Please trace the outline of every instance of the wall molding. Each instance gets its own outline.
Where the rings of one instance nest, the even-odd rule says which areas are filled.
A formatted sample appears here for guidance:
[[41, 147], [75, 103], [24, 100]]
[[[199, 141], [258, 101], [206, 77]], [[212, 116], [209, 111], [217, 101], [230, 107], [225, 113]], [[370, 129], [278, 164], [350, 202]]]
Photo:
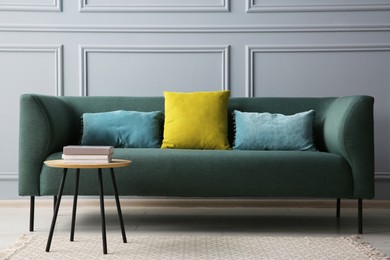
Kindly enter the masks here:
[[389, 181], [390, 179], [390, 172], [376, 172], [375, 175], [375, 180], [384, 180]]
[[50, 53], [54, 54], [55, 77], [55, 96], [62, 96], [64, 92], [63, 89], [63, 45], [14, 45], [10, 46], [0, 45], [0, 52], [20, 52], [24, 53], [28, 52], [37, 53]]
[[292, 4], [278, 4], [273, 1], [271, 1], [275, 3], [269, 4], [264, 0], [262, 1], [266, 3], [256, 4], [256, 0], [246, 0], [246, 12], [251, 13], [274, 12], [328, 12], [351, 11], [385, 11], [390, 10], [390, 4], [384, 4], [383, 2], [377, 1], [377, 3], [374, 1], [367, 1], [367, 3], [360, 3], [357, 0], [356, 3], [352, 3], [346, 1], [335, 4], [327, 4], [325, 0], [324, 0], [322, 4], [311, 4], [299, 3], [299, 2]]
[[185, 1], [181, 0], [177, 0], [176, 4], [169, 3], [165, 3], [161, 0], [159, 4], [155, 4], [152, 2], [145, 0], [142, 1], [142, 4], [131, 3], [127, 2], [120, 2], [120, 1], [116, 3], [111, 0], [107, 0], [105, 4], [94, 4], [88, 3], [88, 0], [80, 0], [79, 9], [80, 12], [104, 12], [108, 13], [113, 12], [176, 12], [230, 12], [229, 3], [230, 0], [214, 0], [215, 3], [209, 4], [204, 4], [203, 1], [191, 0], [187, 0]]
[[289, 25], [267, 25], [263, 26], [243, 25], [201, 26], [159, 26], [155, 25], [145, 26], [99, 25], [68, 25], [56, 24], [48, 25], [14, 24], [0, 24], [0, 32], [31, 32], [64, 33], [315, 33], [338, 32], [390, 32], [390, 24], [364, 25], [347, 25], [343, 24], [335, 25], [299, 25], [295, 26]]
[[0, 173], [0, 182], [11, 181], [18, 181], [18, 173], [16, 172], [6, 172], [4, 173]]
[[25, 3], [15, 3], [15, 2], [11, 0], [7, 1], [2, 1], [0, 4], [0, 11], [13, 11], [34, 12], [61, 12], [62, 10], [62, 0], [47, 0], [45, 4], [35, 4], [30, 2], [32, 1], [25, 1]]
[[390, 51], [390, 45], [289, 45], [273, 46], [251, 45], [246, 45], [246, 97], [255, 97], [255, 87], [254, 83], [255, 79], [254, 70], [254, 55], [257, 53], [293, 53], [316, 52], [371, 52], [386, 51]]
[[221, 82], [222, 90], [229, 90], [229, 68], [230, 64], [229, 59], [229, 51], [230, 47], [229, 45], [225, 46], [203, 45], [199, 46], [129, 46], [121, 46], [107, 45], [91, 46], [87, 46], [79, 45], [80, 53], [80, 59], [79, 63], [80, 73], [80, 87], [79, 92], [80, 96], [88, 96], [88, 77], [87, 73], [88, 69], [88, 54], [91, 53], [175, 53], [173, 54], [182, 53], [216, 53], [221, 54], [222, 63], [221, 72]]

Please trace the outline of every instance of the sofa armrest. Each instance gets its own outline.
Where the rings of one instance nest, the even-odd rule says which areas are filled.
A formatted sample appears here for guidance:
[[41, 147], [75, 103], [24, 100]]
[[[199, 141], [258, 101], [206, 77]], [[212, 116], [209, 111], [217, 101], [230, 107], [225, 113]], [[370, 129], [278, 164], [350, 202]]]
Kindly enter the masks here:
[[375, 170], [374, 161], [374, 132], [373, 107], [374, 101], [373, 97], [367, 96], [351, 96], [349, 97], [342, 97], [338, 98], [331, 104], [326, 113], [324, 124], [324, 142], [326, 149], [330, 152], [338, 154], [344, 157], [349, 163], [351, 167], [354, 181], [354, 198], [373, 198], [375, 194], [374, 183], [374, 174]]
[[20, 98], [19, 152], [19, 194], [32, 196], [39, 195], [40, 172], [44, 161], [49, 154], [60, 151], [64, 145], [70, 144], [72, 139], [72, 127], [72, 113], [67, 104], [60, 97], [29, 94], [23, 94]]

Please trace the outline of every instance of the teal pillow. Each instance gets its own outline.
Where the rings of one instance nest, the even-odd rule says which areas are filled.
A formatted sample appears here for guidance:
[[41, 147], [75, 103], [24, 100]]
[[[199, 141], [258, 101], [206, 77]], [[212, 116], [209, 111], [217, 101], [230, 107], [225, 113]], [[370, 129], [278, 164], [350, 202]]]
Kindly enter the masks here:
[[162, 112], [158, 111], [149, 112], [127, 111], [120, 110], [118, 111], [96, 113], [84, 113], [82, 116], [82, 134], [81, 145], [108, 145], [116, 147], [133, 148], [157, 148], [161, 146], [161, 140]]
[[266, 113], [242, 112], [234, 110], [235, 130], [235, 141], [233, 149], [248, 150], [291, 150], [312, 151], [316, 151], [313, 141], [313, 122], [315, 112], [312, 110], [291, 115], [287, 115]]

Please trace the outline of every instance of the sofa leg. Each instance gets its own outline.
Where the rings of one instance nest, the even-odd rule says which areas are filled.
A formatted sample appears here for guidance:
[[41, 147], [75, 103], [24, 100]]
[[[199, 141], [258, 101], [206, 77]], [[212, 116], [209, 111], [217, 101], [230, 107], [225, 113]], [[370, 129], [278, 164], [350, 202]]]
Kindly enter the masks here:
[[32, 232], [34, 231], [34, 217], [35, 201], [35, 196], [31, 196], [30, 199], [30, 222], [29, 231]]
[[363, 201], [362, 199], [358, 199], [358, 233], [361, 234], [363, 233]]
[[340, 208], [341, 204], [340, 206], [341, 199], [339, 198], [337, 198], [337, 200], [336, 205], [337, 203], [336, 208], [336, 217], [339, 218], [340, 218]]

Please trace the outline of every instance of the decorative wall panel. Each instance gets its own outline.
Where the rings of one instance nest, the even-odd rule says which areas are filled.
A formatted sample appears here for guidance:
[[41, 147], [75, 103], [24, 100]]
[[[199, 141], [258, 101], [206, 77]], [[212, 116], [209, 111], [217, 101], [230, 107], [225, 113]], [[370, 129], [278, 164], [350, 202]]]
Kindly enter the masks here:
[[384, 173], [389, 166], [388, 158], [390, 143], [388, 117], [390, 113], [390, 105], [389, 101], [390, 93], [390, 45], [381, 46], [377, 45], [335, 45], [331, 46], [321, 45], [288, 45], [284, 46], [247, 46], [247, 96], [285, 96], [289, 97], [300, 96], [306, 96], [310, 97], [325, 96], [369, 95], [375, 97], [375, 112], [374, 116], [375, 126], [375, 138], [376, 171]]
[[162, 95], [164, 90], [174, 91], [217, 90], [228, 90], [229, 72], [229, 46], [127, 46], [81, 46], [80, 63], [81, 72], [80, 91], [80, 95]]
[[80, 0], [80, 11], [83, 12], [229, 12], [229, 0], [159, 0]]
[[30, 46], [26, 45], [8, 46], [0, 45], [0, 71], [1, 87], [3, 91], [0, 97], [0, 101], [2, 108], [0, 111], [0, 119], [5, 127], [0, 127], [0, 134], [3, 138], [0, 150], [0, 154], [2, 161], [0, 172], [0, 181], [3, 179], [8, 180], [17, 178], [18, 142], [19, 106], [19, 98], [21, 94], [28, 92], [34, 92], [52, 95], [62, 94], [62, 46]]
[[62, 4], [62, 0], [3, 0], [1, 1], [0, 2], [0, 11], [24, 11], [29, 12], [33, 11], [50, 12], [60, 12], [61, 10]]
[[293, 1], [289, 0], [247, 0], [247, 12], [318, 12], [361, 11], [379, 11], [390, 10], [390, 2], [387, 0], [375, 0], [371, 1], [363, 0], [345, 0], [341, 1], [335, 0], [297, 0]]

